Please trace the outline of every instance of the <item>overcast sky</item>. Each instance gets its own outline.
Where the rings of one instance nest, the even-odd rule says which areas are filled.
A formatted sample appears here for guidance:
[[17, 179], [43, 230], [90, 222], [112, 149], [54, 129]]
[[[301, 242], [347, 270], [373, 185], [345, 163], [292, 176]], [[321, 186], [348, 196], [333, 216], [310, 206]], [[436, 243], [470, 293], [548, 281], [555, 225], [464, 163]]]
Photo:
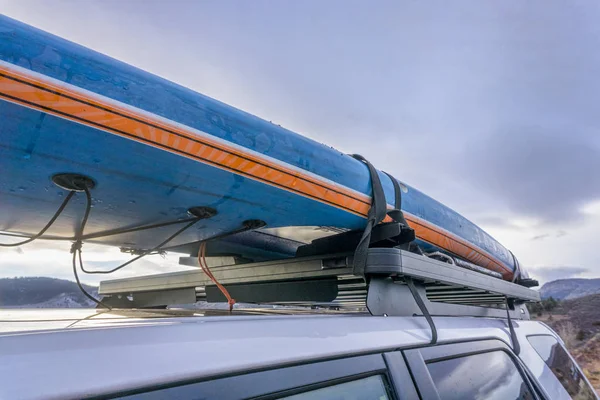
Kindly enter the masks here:
[[[516, 254], [517, 258], [542, 282], [563, 277], [600, 277], [600, 5], [597, 1], [375, 1], [139, 1], [66, 1], [0, 0], [0, 12], [161, 76], [347, 152], [359, 152], [383, 169], [448, 205], [481, 226]], [[47, 242], [13, 250], [0, 250], [1, 275], [48, 275], [72, 279], [68, 250]], [[152, 257], [119, 276], [173, 269], [177, 257]], [[86, 246], [85, 258], [97, 266], [110, 265], [124, 258], [117, 250]]]

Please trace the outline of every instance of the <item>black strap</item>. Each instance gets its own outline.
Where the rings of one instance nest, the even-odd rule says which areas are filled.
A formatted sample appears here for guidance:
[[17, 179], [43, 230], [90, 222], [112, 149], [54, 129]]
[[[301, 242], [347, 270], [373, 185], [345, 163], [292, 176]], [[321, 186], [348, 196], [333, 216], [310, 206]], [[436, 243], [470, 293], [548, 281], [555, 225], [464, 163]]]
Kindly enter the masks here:
[[515, 282], [520, 278], [521, 273], [519, 264], [516, 258], [512, 252], [512, 251], [509, 250], [510, 255], [511, 254], [513, 261], [514, 270], [513, 277], [512, 281]]
[[517, 337], [514, 328], [510, 313], [511, 308], [514, 309], [514, 301], [505, 296], [506, 303], [507, 319], [513, 348], [513, 352], [518, 356], [520, 352], [520, 345]]
[[402, 201], [401, 190], [400, 186], [396, 179], [390, 174], [384, 171], [383, 171], [390, 179], [392, 182], [394, 188], [395, 198], [395, 208], [399, 210], [401, 210]]
[[353, 154], [352, 157], [366, 164], [368, 168], [371, 181], [372, 191], [372, 202], [368, 217], [369, 219], [374, 218], [379, 223], [386, 217], [387, 205], [384, 191], [378, 172], [371, 163], [362, 156], [357, 154]]
[[433, 345], [437, 343], [437, 330], [433, 320], [423, 300], [419, 294], [413, 281], [410, 276], [405, 276], [404, 279], [414, 299], [427, 321], [430, 327], [432, 333], [431, 344]]
[[61, 205], [47, 224], [36, 234], [30, 237], [23, 241], [16, 243], [12, 243], [6, 244], [4, 243], [0, 243], [0, 247], [15, 247], [23, 245], [31, 242], [39, 238], [53, 225], [56, 220], [62, 213], [76, 192], [74, 191], [70, 191], [63, 201]]
[[372, 189], [372, 202], [367, 217], [367, 224], [355, 251], [354, 256], [353, 274], [357, 275], [364, 275], [366, 264], [372, 229], [386, 217], [387, 208], [387, 204], [384, 191], [377, 171], [370, 162], [360, 155], [354, 153], [353, 157], [367, 165], [369, 171]]
[[400, 222], [407, 226], [409, 226], [403, 214], [402, 209], [402, 193], [400, 185], [398, 181], [390, 174], [384, 171], [384, 173], [388, 176], [392, 183], [394, 188], [395, 198], [395, 210], [387, 213], [396, 221]]

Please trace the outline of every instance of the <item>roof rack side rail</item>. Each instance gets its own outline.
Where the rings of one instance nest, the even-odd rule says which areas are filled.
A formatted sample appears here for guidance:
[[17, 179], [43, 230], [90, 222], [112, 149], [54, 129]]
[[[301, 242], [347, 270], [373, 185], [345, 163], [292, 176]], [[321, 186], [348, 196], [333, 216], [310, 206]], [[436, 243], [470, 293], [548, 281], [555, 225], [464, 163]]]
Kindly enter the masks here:
[[[538, 292], [520, 285], [492, 277], [477, 271], [397, 248], [370, 248], [363, 276], [353, 275], [353, 253], [342, 253], [292, 258], [265, 262], [224, 265], [217, 263], [212, 268], [213, 275], [229, 290], [236, 300], [248, 302], [317, 305], [365, 307], [374, 315], [423, 315], [406, 285], [405, 278], [410, 277], [431, 315], [464, 315], [506, 318], [506, 299], [515, 304], [514, 310], [509, 310], [513, 319], [529, 318], [524, 303], [541, 300]], [[182, 304], [192, 300], [222, 301], [219, 291], [215, 291], [211, 280], [200, 270], [192, 270], [157, 275], [102, 281], [98, 291], [107, 301], [111, 298], [129, 299], [120, 303], [137, 307]], [[180, 264], [195, 265], [192, 257], [181, 257]]]

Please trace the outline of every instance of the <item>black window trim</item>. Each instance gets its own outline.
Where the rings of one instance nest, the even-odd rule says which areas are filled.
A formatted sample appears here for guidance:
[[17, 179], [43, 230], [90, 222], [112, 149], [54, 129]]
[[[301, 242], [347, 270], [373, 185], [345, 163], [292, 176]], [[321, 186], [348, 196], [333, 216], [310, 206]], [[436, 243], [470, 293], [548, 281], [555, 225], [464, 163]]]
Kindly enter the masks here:
[[394, 382], [398, 382], [402, 379], [392, 377], [392, 370], [388, 370], [383, 353], [355, 356], [325, 361], [309, 362], [286, 367], [277, 367], [222, 377], [207, 378], [193, 382], [177, 382], [159, 387], [147, 387], [99, 396], [101, 398], [155, 399], [164, 398], [187, 398], [186, 393], [200, 393], [207, 394], [208, 400], [213, 398], [221, 400], [246, 398], [263, 399], [269, 399], [304, 392], [372, 376], [379, 375], [383, 376], [385, 384], [391, 399], [412, 399], [405, 396], [398, 397]]
[[488, 340], [467, 341], [430, 347], [417, 348], [403, 351], [408, 365], [414, 378], [417, 389], [423, 398], [429, 399], [440, 400], [440, 397], [426, 365], [428, 363], [478, 354], [482, 354], [494, 351], [503, 351], [511, 358], [522, 378], [536, 398], [542, 398], [544, 391], [542, 391], [520, 359], [513, 353], [511, 348], [504, 341], [497, 339], [486, 339]]
[[385, 371], [376, 372], [375, 371], [367, 373], [342, 377], [332, 380], [319, 382], [312, 384], [291, 388], [281, 391], [267, 394], [262, 396], [250, 397], [251, 400], [275, 400], [280, 398], [309, 392], [320, 389], [338, 385], [363, 379], [375, 376], [381, 376], [387, 393], [389, 394], [390, 399], [396, 399], [393, 386], [392, 386], [390, 378]]

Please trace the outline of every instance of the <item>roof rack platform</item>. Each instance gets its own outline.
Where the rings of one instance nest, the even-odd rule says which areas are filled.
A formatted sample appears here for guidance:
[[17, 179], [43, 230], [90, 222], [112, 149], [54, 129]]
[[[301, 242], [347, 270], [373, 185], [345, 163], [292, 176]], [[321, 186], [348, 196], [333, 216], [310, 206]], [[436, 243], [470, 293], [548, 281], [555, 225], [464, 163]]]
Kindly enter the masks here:
[[[541, 301], [537, 291], [469, 269], [397, 248], [370, 248], [364, 276], [353, 275], [353, 254], [336, 254], [295, 258], [264, 262], [212, 266], [211, 271], [218, 281], [223, 284], [238, 302], [283, 304], [366, 309], [373, 315], [423, 315], [406, 283], [409, 279], [414, 282], [419, 295], [425, 303], [431, 315], [463, 315], [507, 318], [507, 311], [504, 305], [508, 303], [511, 317], [517, 319], [528, 319], [529, 315], [523, 303]], [[200, 270], [195, 270], [104, 281], [100, 283], [99, 294], [104, 296], [103, 301], [115, 307], [156, 307], [189, 303], [204, 300], [211, 302], [226, 301], [224, 297], [209, 278]], [[179, 264], [198, 266], [197, 259], [193, 257], [182, 257]]]

